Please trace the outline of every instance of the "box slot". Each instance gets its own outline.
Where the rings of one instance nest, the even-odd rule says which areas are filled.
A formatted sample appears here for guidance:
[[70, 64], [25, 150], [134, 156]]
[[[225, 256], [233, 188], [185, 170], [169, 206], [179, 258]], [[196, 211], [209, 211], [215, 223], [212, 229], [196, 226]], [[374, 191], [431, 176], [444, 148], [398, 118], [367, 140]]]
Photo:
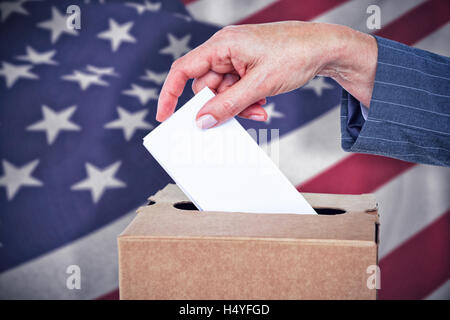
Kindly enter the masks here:
[[[346, 210], [335, 208], [314, 208], [315, 211], [320, 215], [338, 215], [346, 213]], [[172, 206], [175, 208], [180, 210], [191, 211], [198, 211], [197, 207], [191, 202], [189, 201], [180, 201], [182, 202], [177, 202]]]
[[188, 201], [181, 201], [183, 202], [178, 202], [173, 205], [176, 209], [190, 211], [199, 211], [198, 209], [192, 202]]
[[348, 211], [342, 209], [334, 208], [312, 208], [320, 215], [337, 215], [344, 214]]

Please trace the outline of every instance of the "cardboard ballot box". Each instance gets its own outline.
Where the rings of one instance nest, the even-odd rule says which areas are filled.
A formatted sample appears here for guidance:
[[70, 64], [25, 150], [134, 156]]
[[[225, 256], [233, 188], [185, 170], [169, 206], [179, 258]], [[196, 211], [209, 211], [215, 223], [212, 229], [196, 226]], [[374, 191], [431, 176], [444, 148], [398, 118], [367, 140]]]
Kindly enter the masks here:
[[320, 214], [315, 215], [238, 213], [197, 211], [176, 185], [168, 185], [150, 198], [149, 205], [139, 209], [135, 218], [118, 238], [120, 299], [376, 299], [376, 291], [371, 280], [377, 263], [378, 221], [377, 207], [374, 196], [370, 194], [356, 195], [302, 194]]

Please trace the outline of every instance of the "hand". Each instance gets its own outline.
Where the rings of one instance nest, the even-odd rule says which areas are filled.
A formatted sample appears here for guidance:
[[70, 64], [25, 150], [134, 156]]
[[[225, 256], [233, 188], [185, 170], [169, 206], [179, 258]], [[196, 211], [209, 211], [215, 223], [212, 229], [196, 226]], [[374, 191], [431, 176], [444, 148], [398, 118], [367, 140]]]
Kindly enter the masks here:
[[172, 113], [188, 79], [194, 78], [193, 89], [195, 94], [206, 86], [218, 93], [198, 113], [196, 119], [200, 128], [209, 128], [215, 126], [236, 115], [253, 120], [264, 121], [268, 118], [262, 106], [266, 101], [266, 97], [290, 91], [302, 86], [316, 75], [331, 76], [360, 101], [365, 105], [369, 106], [374, 81], [377, 57], [377, 47], [375, 38], [343, 26], [318, 23], [309, 23], [290, 21], [268, 24], [233, 26], [225, 27], [214, 35], [207, 41], [173, 63], [159, 96], [157, 116], [157, 121], [165, 121]]

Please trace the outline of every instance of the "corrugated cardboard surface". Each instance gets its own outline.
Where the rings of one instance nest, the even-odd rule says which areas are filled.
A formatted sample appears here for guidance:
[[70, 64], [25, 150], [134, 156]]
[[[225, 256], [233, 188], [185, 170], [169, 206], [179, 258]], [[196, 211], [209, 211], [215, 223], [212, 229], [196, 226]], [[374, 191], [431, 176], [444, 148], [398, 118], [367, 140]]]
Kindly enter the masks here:
[[135, 218], [119, 238], [119, 271], [120, 295], [122, 299], [375, 299], [377, 290], [367, 288], [367, 267], [377, 264], [376, 224], [378, 220], [375, 198], [371, 195], [350, 195], [304, 194], [305, 198], [316, 208], [336, 208], [347, 210], [345, 214], [333, 215], [257, 214], [187, 211], [174, 208], [175, 203], [188, 201], [182, 192], [174, 185], [169, 185], [149, 199], [155, 204], [140, 208]]

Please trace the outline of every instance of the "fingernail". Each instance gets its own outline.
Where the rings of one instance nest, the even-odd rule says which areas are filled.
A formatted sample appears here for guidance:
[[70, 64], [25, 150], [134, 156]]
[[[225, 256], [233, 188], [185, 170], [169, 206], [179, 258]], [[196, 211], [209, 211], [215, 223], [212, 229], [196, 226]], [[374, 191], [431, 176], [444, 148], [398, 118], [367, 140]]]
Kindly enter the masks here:
[[265, 121], [265, 119], [264, 115], [251, 115], [249, 118], [249, 119], [257, 121]]
[[196, 122], [197, 126], [202, 129], [207, 129], [213, 127], [218, 122], [212, 115], [208, 114], [201, 116]]

